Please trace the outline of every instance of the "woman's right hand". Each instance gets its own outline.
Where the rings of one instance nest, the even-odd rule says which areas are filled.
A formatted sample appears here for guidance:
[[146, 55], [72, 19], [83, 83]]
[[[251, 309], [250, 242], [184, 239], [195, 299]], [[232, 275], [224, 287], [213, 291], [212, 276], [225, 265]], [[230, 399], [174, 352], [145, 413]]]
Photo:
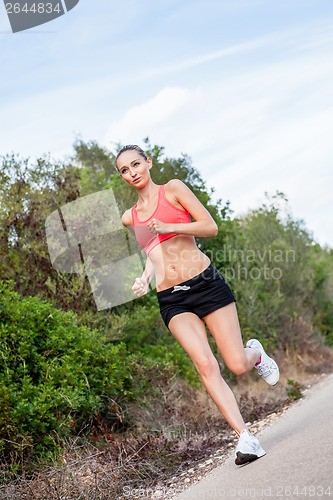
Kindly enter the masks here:
[[148, 291], [148, 283], [144, 280], [141, 278], [136, 278], [134, 285], [133, 284], [132, 289], [136, 295], [140, 297], [146, 295]]

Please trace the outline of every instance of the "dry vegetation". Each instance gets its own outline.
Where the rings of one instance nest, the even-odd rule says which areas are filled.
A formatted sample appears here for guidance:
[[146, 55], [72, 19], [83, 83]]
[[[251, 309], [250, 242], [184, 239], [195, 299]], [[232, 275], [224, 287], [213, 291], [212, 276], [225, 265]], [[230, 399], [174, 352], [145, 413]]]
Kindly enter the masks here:
[[[121, 182], [115, 167], [115, 155], [93, 141], [86, 143], [79, 140], [74, 146], [75, 154], [71, 162], [56, 163], [40, 158], [34, 163], [13, 154], [2, 158], [0, 166], [0, 188], [3, 193], [0, 215], [0, 264], [3, 281], [11, 280], [19, 297], [0, 292], [2, 337], [0, 368], [5, 375], [0, 382], [0, 425], [2, 429], [0, 448], [7, 465], [0, 464], [0, 499], [122, 499], [125, 486], [146, 488], [163, 483], [204, 460], [217, 450], [228, 453], [235, 443], [230, 428], [203, 389], [192, 389], [181, 380], [193, 381], [193, 371], [178, 344], [170, 341], [162, 324], [156, 299], [151, 294], [128, 305], [122, 305], [114, 316], [108, 310], [95, 312], [96, 307], [88, 277], [60, 272], [51, 264], [45, 231], [45, 220], [53, 212], [80, 198], [112, 187], [120, 214], [136, 202], [135, 192]], [[321, 338], [333, 347], [333, 250], [319, 247], [300, 220], [294, 220], [283, 192], [268, 196], [262, 205], [240, 218], [233, 218], [228, 202], [214, 203], [204, 181], [187, 154], [177, 158], [164, 157], [164, 147], [150, 145], [148, 138], [145, 142], [147, 153], [154, 161], [153, 181], [159, 186], [174, 178], [182, 180], [209, 211], [219, 227], [219, 235], [200, 239], [200, 249], [209, 255], [214, 266], [226, 273], [232, 289], [237, 296], [237, 307], [244, 341], [256, 334], [269, 350], [279, 348], [276, 354], [281, 370], [281, 379], [277, 387], [270, 388], [253, 373], [229, 380], [247, 423], [259, 420], [281, 409], [290, 395], [294, 398], [299, 396], [302, 384], [312, 384], [321, 373], [333, 371], [333, 351], [323, 345]], [[50, 447], [43, 448], [44, 462], [31, 462], [27, 457], [41, 456], [35, 449], [48, 436], [56, 440], [54, 450], [61, 450], [59, 456], [45, 456]], [[81, 421], [94, 423], [82, 434], [64, 442], [64, 436], [76, 435]], [[45, 393], [54, 408], [63, 408], [58, 414], [40, 403]], [[75, 427], [65, 429], [67, 418], [76, 407]], [[266, 278], [264, 271], [279, 271], [281, 279]], [[115, 429], [114, 425], [123, 415], [127, 427]], [[124, 255], [120, 244], [113, 247], [114, 255]], [[76, 315], [78, 322], [62, 315], [67, 311]], [[182, 374], [183, 380], [170, 376], [168, 370]], [[289, 379], [295, 385], [286, 392]], [[38, 298], [48, 303], [37, 303]]]
[[[180, 380], [173, 377], [164, 386], [160, 386], [160, 396], [127, 409], [132, 414], [135, 425], [129, 431], [112, 434], [104, 432], [102, 427], [96, 426], [88, 437], [78, 437], [67, 442], [62, 454], [52, 465], [39, 464], [39, 469], [34, 474], [22, 476], [19, 480], [10, 481], [0, 487], [0, 499], [66, 499], [71, 500], [116, 499], [125, 498], [126, 488], [149, 488], [166, 483], [171, 476], [175, 476], [204, 460], [218, 449], [228, 454], [230, 450], [227, 443], [233, 443], [234, 438], [230, 428], [203, 388], [193, 389]], [[267, 386], [252, 373], [231, 382], [245, 421], [250, 422], [262, 419], [274, 412], [278, 412], [287, 404], [292, 403], [286, 394], [287, 379], [293, 379], [305, 385], [314, 383], [323, 372], [330, 373], [333, 367], [333, 351], [312, 339], [301, 349], [290, 349], [285, 353], [276, 353], [281, 369], [280, 383], [273, 389]]]

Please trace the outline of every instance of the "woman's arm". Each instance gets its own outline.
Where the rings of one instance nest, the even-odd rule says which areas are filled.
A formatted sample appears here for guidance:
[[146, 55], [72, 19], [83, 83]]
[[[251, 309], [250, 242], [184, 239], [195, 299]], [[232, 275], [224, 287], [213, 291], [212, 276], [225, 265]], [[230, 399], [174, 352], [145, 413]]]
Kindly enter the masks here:
[[174, 223], [167, 224], [157, 220], [158, 219], [152, 219], [148, 225], [148, 227], [153, 233], [162, 234], [174, 233], [201, 237], [216, 236], [218, 232], [218, 228], [217, 225], [206, 208], [201, 203], [188, 187], [181, 181], [177, 179], [174, 179], [168, 182], [168, 187], [170, 187], [175, 200], [183, 206], [183, 208], [189, 212], [195, 220], [195, 222], [178, 224]]
[[[132, 289], [136, 295], [141, 296], [145, 295], [148, 292], [149, 284], [152, 280], [154, 276], [155, 272], [153, 265], [149, 257], [147, 257], [145, 268], [143, 273], [140, 278], [136, 278], [134, 285], [133, 284]], [[133, 230], [131, 212], [129, 209], [123, 215], [121, 220], [124, 226], [132, 232], [134, 232]]]
[[155, 274], [155, 271], [152, 263], [149, 257], [147, 257], [147, 259], [145, 269], [141, 277], [141, 280], [145, 281], [148, 285], [151, 282]]
[[147, 259], [145, 269], [141, 277], [140, 278], [136, 278], [134, 285], [132, 287], [133, 292], [140, 297], [148, 293], [149, 284], [153, 278], [155, 273], [155, 271], [152, 263], [148, 256]]

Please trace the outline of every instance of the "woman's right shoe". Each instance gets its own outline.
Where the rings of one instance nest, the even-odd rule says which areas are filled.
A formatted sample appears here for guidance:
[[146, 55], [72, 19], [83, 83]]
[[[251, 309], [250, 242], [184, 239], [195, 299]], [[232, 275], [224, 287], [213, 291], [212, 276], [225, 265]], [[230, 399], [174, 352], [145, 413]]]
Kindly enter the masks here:
[[242, 465], [248, 463], [257, 459], [265, 455], [266, 453], [261, 446], [259, 441], [254, 435], [250, 434], [248, 430], [244, 430], [241, 434], [235, 451], [235, 465]]
[[265, 353], [263, 347], [259, 341], [255, 339], [251, 339], [246, 343], [246, 347], [250, 348], [254, 348], [260, 351], [261, 359], [259, 363], [254, 367], [257, 369], [258, 373], [268, 385], [276, 385], [279, 380], [279, 369], [277, 363]]

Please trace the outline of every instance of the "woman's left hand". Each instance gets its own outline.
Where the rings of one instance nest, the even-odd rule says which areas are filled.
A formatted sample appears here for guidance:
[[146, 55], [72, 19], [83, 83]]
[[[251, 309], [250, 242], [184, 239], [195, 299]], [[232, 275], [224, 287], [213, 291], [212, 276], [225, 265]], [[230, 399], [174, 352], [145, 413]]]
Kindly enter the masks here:
[[148, 228], [152, 233], [157, 234], [166, 234], [170, 233], [170, 229], [169, 225], [162, 222], [158, 220], [153, 218], [147, 225]]

